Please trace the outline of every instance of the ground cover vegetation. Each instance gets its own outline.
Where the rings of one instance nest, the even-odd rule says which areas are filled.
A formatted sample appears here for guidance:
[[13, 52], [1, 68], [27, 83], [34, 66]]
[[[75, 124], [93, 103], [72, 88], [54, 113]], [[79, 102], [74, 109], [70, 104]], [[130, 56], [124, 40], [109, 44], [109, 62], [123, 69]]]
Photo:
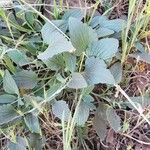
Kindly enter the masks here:
[[[150, 98], [150, 43], [150, 33], [149, 29], [150, 17], [150, 1], [135, 0], [121, 1], [88, 1], [80, 2], [78, 7], [70, 5], [62, 0], [44, 4], [46, 1], [37, 1], [32, 4], [23, 0], [16, 0], [8, 6], [1, 6], [0, 11], [0, 131], [1, 135], [0, 142], [0, 149], [19, 150], [30, 150], [54, 149], [63, 150], [82, 149], [87, 150], [110, 149], [129, 150], [150, 149], [150, 114], [149, 110]], [[50, 7], [48, 14], [45, 14], [46, 7]], [[127, 9], [121, 11], [122, 7]]]

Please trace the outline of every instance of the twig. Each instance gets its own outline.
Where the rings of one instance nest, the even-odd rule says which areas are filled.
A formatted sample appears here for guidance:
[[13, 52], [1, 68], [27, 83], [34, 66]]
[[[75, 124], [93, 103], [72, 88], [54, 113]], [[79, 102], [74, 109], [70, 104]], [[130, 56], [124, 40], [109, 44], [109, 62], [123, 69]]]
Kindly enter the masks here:
[[141, 144], [148, 145], [150, 145], [150, 143], [145, 142], [137, 139], [127, 134], [121, 134], [137, 142]]

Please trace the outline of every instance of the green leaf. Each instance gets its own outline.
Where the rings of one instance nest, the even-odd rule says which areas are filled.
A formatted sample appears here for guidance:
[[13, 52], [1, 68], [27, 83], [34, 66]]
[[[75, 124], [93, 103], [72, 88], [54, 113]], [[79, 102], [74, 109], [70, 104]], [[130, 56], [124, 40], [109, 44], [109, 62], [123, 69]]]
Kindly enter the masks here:
[[86, 62], [85, 63], [85, 71], [81, 73], [76, 72], [72, 73], [72, 77], [68, 85], [69, 88], [78, 89], [82, 88], [86, 88], [88, 85], [92, 85], [100, 83], [105, 84], [113, 84], [111, 85], [115, 84], [115, 80], [109, 69], [105, 68], [107, 67], [104, 61], [97, 58], [91, 57], [92, 58], [87, 58]]
[[71, 9], [67, 11], [66, 11], [63, 16], [62, 19], [67, 20], [71, 17], [76, 18], [79, 20], [82, 20], [83, 16], [83, 11], [82, 13], [81, 9]]
[[89, 86], [85, 88], [82, 90], [82, 94], [83, 96], [86, 95], [90, 94], [93, 90], [94, 88], [93, 84], [92, 86]]
[[136, 42], [135, 45], [136, 49], [137, 49], [141, 52], [145, 52], [145, 47], [143, 46], [144, 45], [139, 42]]
[[126, 21], [122, 19], [116, 19], [112, 20], [106, 20], [102, 23], [101, 27], [107, 28], [112, 30], [116, 32], [119, 32], [123, 30], [126, 26]]
[[75, 121], [77, 122], [75, 123], [79, 126], [84, 126], [86, 122], [88, 119], [90, 112], [90, 110], [94, 110], [95, 108], [95, 107], [92, 103], [94, 100], [92, 96], [88, 95], [87, 95], [83, 97], [81, 102], [78, 108], [78, 109]]
[[74, 47], [72, 46], [71, 42], [66, 39], [63, 34], [58, 31], [56, 27], [57, 27], [61, 30], [65, 30], [67, 29], [66, 20], [65, 22], [62, 20], [56, 20], [58, 21], [53, 21], [53, 23], [57, 26], [55, 27], [49, 23], [46, 23], [43, 27], [41, 31], [43, 39], [45, 43], [49, 44], [49, 47], [42, 53], [38, 55], [38, 58], [44, 61], [45, 61], [51, 58], [55, 55], [59, 54], [63, 52], [72, 52], [74, 51]]
[[[149, 105], [150, 105], [150, 97], [148, 96], [138, 96], [136, 97], [130, 97], [130, 98], [134, 104], [138, 107], [140, 104], [142, 108], [144, 108]], [[132, 104], [128, 102], [123, 102], [123, 105], [125, 105], [132, 109], [136, 109], [132, 106]]]
[[61, 31], [63, 31], [65, 33], [67, 29], [67, 22], [64, 20], [53, 20], [52, 22], [56, 27], [55, 27], [51, 24], [49, 22], [45, 23], [45, 24], [42, 29], [41, 31], [42, 35], [42, 37], [45, 43], [49, 44], [54, 43], [51, 41], [53, 41], [52, 37], [55, 32], [57, 32], [59, 31], [55, 28], [58, 27]]
[[84, 126], [84, 125], [88, 119], [90, 110], [88, 106], [87, 108], [87, 104], [83, 101], [82, 100], [78, 108], [77, 114], [75, 120], [75, 121], [78, 126]]
[[0, 95], [0, 104], [7, 104], [12, 103], [16, 100], [18, 99], [15, 97], [15, 96], [7, 94], [2, 94], [4, 95]]
[[77, 55], [79, 55], [87, 49], [89, 44], [93, 42], [98, 40], [96, 32], [89, 26], [88, 25], [83, 23], [77, 19], [73, 18], [69, 18], [69, 28], [71, 41], [76, 50], [77, 51], [75, 51]]
[[25, 138], [18, 136], [16, 138], [16, 143], [10, 142], [8, 146], [8, 149], [11, 150], [27, 150], [28, 143], [27, 142]]
[[75, 72], [73, 74], [72, 72], [72, 77], [68, 85], [69, 88], [78, 89], [87, 87], [88, 85], [85, 79], [81, 73]]
[[51, 100], [56, 97], [59, 93], [60, 92], [61, 92], [60, 88], [61, 89], [63, 85], [60, 83], [56, 83], [50, 87], [46, 92], [47, 101], [49, 101], [49, 97], [50, 99]]
[[10, 94], [15, 94], [19, 95], [19, 90], [16, 84], [14, 79], [12, 77], [8, 70], [6, 70], [3, 78], [3, 87], [5, 91], [6, 92]]
[[105, 139], [107, 131], [107, 124], [106, 115], [106, 111], [108, 107], [106, 104], [102, 103], [100, 103], [99, 106], [96, 111], [93, 123], [94, 129], [95, 127], [96, 132], [100, 138], [101, 142], [102, 141]]
[[65, 35], [63, 35], [57, 31], [55, 32], [50, 34], [51, 36], [51, 38], [49, 38], [50, 43], [51, 43], [47, 49], [43, 52], [38, 55], [37, 57], [42, 60], [45, 61], [53, 57], [54, 56], [64, 52], [72, 52], [74, 51], [74, 47], [72, 46], [71, 42], [67, 40], [64, 36]]
[[90, 95], [84, 95], [83, 98], [82, 98], [87, 107], [92, 111], [97, 108], [95, 106], [92, 102], [94, 102], [94, 98]]
[[43, 148], [44, 143], [41, 135], [40, 134], [32, 133], [31, 135], [30, 133], [29, 142], [30, 148], [33, 150], [42, 150]]
[[111, 72], [117, 84], [121, 82], [122, 78], [122, 66], [120, 62], [118, 62], [114, 64], [110, 67], [110, 72]]
[[91, 44], [90, 45], [88, 49], [87, 50], [87, 55], [90, 56], [94, 56], [98, 58], [106, 60], [112, 58], [118, 50], [119, 44], [118, 40], [113, 38], [106, 38], [102, 39], [96, 42], [94, 42]]
[[25, 18], [28, 23], [32, 26], [34, 25], [35, 20], [34, 13], [32, 12], [27, 11], [26, 13], [25, 11]]
[[134, 54], [130, 54], [129, 56], [137, 59], [138, 60], [144, 61], [145, 62], [149, 64], [150, 64], [150, 54], [145, 52], [140, 53], [142, 52], [135, 52]]
[[90, 24], [93, 28], [97, 27], [102, 28], [106, 28], [112, 30], [116, 32], [119, 32], [123, 30], [126, 26], [126, 21], [122, 19], [118, 19], [108, 20], [109, 19], [105, 16], [97, 16], [93, 18], [91, 24]]
[[27, 126], [32, 133], [36, 133], [40, 134], [41, 132], [40, 126], [38, 118], [39, 117], [31, 113], [29, 114], [27, 114], [24, 118], [24, 120]]
[[97, 27], [98, 25], [102, 25], [104, 21], [105, 21], [109, 19], [105, 16], [95, 16], [92, 20], [90, 24], [92, 27], [93, 28]]
[[108, 36], [114, 34], [114, 31], [110, 29], [102, 27], [101, 27], [97, 29], [96, 32], [98, 36], [98, 38], [100, 38]]
[[11, 60], [17, 64], [17, 65], [22, 66], [26, 65], [30, 63], [26, 55], [20, 51], [16, 49], [9, 49], [7, 53], [7, 54], [11, 59]]
[[30, 70], [31, 71], [25, 70], [21, 70], [23, 71], [17, 72], [14, 76], [14, 80], [15, 78], [16, 84], [17, 84], [19, 88], [28, 89], [33, 89], [37, 84], [37, 74], [34, 72]]
[[8, 104], [6, 105], [4, 105], [0, 106], [0, 126], [4, 124], [7, 124], [12, 121], [16, 119], [20, 116], [13, 107], [12, 105]]
[[111, 127], [111, 129], [112, 127], [114, 131], [117, 132], [121, 129], [121, 120], [119, 116], [117, 115], [115, 110], [111, 107], [108, 108], [106, 114], [107, 112], [107, 119]]
[[11, 72], [13, 73], [16, 72], [16, 68], [10, 58], [6, 56], [4, 56], [3, 59], [5, 63], [5, 64], [8, 68], [10, 71]]
[[57, 55], [45, 61], [44, 62], [48, 68], [52, 70], [57, 71], [61, 69], [64, 69], [65, 67], [65, 62], [64, 58], [62, 54], [58, 55]]
[[58, 101], [55, 101], [53, 105], [52, 106], [52, 111], [54, 115], [58, 118], [62, 120], [63, 117], [65, 121], [68, 121], [71, 113], [69, 108], [68, 105], [67, 103], [66, 105], [66, 102], [62, 100]]
[[93, 58], [88, 58], [85, 63], [85, 71], [83, 75], [85, 79], [88, 84], [88, 85], [92, 85], [100, 83], [105, 84], [113, 84], [111, 85], [115, 84], [115, 82], [114, 78], [109, 69], [106, 68], [106, 65], [103, 60], [99, 60], [98, 58], [91, 57]]
[[69, 53], [65, 53], [64, 56], [66, 66], [66, 70], [71, 71], [69, 72], [74, 72], [76, 68], [76, 56], [73, 55]]

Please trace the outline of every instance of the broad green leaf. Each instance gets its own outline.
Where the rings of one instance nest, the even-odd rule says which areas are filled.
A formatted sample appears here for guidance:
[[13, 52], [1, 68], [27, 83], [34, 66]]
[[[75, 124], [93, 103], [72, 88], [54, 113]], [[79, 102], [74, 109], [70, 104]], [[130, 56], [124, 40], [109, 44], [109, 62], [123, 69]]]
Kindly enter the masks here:
[[96, 109], [95, 105], [91, 102], [94, 102], [94, 98], [90, 95], [84, 95], [83, 98], [82, 98], [87, 107], [91, 110], [92, 110]]
[[43, 52], [38, 55], [38, 59], [40, 59], [44, 61], [45, 61], [53, 57], [54, 56], [64, 52], [72, 52], [74, 51], [74, 47], [72, 46], [71, 42], [67, 40], [64, 36], [65, 35], [63, 35], [57, 31], [53, 32], [55, 33], [50, 34], [51, 36], [51, 38], [49, 38], [50, 43], [51, 43], [47, 49]]
[[115, 19], [113, 20], [107, 20], [102, 23], [101, 27], [107, 28], [112, 30], [116, 32], [120, 32], [121, 31], [125, 28], [126, 24], [126, 21], [122, 19]]
[[[66, 25], [67, 26], [65, 21], [61, 20], [57, 20], [57, 21], [52, 22], [57, 26], [55, 27], [49, 23], [46, 23], [43, 27], [41, 31], [43, 39], [45, 43], [49, 44], [49, 47], [42, 53], [38, 55], [38, 58], [44, 61], [45, 61], [51, 58], [55, 55], [59, 54], [63, 52], [72, 52], [74, 51], [74, 47], [72, 46], [71, 42], [66, 39], [62, 33], [60, 33], [56, 27], [57, 27], [61, 30], [66, 30], [67, 29]], [[65, 29], [64, 28], [65, 26]]]
[[34, 25], [35, 20], [34, 13], [32, 12], [27, 11], [26, 13], [25, 11], [25, 15], [24, 13], [26, 21], [32, 26]]
[[107, 131], [107, 124], [106, 115], [106, 111], [108, 107], [106, 104], [102, 103], [100, 103], [99, 106], [96, 111], [95, 116], [93, 123], [94, 129], [95, 127], [96, 132], [100, 138], [101, 142], [102, 141], [105, 139]]
[[115, 82], [114, 78], [109, 69], [106, 68], [106, 65], [103, 60], [101, 60], [97, 58], [91, 57], [93, 58], [88, 58], [85, 63], [85, 70], [83, 75], [85, 79], [88, 84], [88, 85], [92, 85], [100, 83], [105, 84], [113, 84], [111, 85], [115, 84]]
[[7, 53], [7, 54], [11, 59], [11, 60], [17, 64], [17, 65], [22, 66], [26, 65], [30, 63], [26, 55], [22, 52], [16, 49], [9, 49]]
[[88, 25], [83, 23], [77, 19], [73, 18], [69, 18], [69, 30], [71, 41], [76, 50], [77, 51], [75, 51], [77, 55], [79, 55], [87, 49], [89, 44], [93, 42], [98, 40], [96, 32], [89, 26]]
[[55, 28], [58, 27], [61, 31], [63, 31], [65, 33], [67, 29], [67, 22], [64, 20], [53, 20], [52, 22], [56, 27], [55, 27], [51, 24], [49, 22], [45, 23], [45, 24], [42, 29], [41, 31], [42, 35], [42, 37], [45, 43], [49, 44], [53, 43], [53, 41], [52, 37], [55, 32], [57, 32], [59, 31]]
[[67, 70], [71, 72], [74, 72], [76, 68], [76, 56], [73, 55], [69, 53], [65, 53], [64, 56], [65, 61], [66, 69]]
[[150, 53], [142, 52], [143, 53], [139, 52], [135, 52], [134, 54], [130, 54], [129, 56], [137, 59], [138, 60], [144, 61], [145, 62], [149, 64], [150, 64]]
[[82, 13], [81, 9], [71, 9], [67, 11], [66, 11], [63, 16], [62, 19], [67, 20], [71, 17], [76, 18], [79, 20], [82, 20], [83, 16], [83, 11]]
[[61, 69], [64, 69], [65, 67], [65, 62], [64, 58], [62, 54], [58, 55], [57, 55], [45, 61], [44, 62], [49, 69], [57, 71]]
[[8, 104], [13, 102], [18, 99], [13, 95], [7, 94], [2, 94], [4, 95], [0, 95], [0, 104]]
[[3, 78], [3, 87], [5, 91], [6, 92], [10, 94], [15, 94], [19, 95], [19, 90], [16, 84], [14, 79], [12, 77], [8, 70], [6, 70]]
[[83, 101], [82, 100], [78, 108], [76, 117], [75, 121], [78, 126], [84, 126], [84, 125], [88, 119], [90, 110], [86, 103]]
[[85, 63], [85, 68], [84, 72], [80, 73], [76, 72], [72, 73], [72, 78], [69, 83], [68, 86], [70, 88], [78, 89], [82, 88], [86, 88], [88, 85], [92, 85], [100, 83], [105, 84], [113, 84], [111, 85], [115, 84], [115, 80], [109, 69], [105, 68], [107, 67], [104, 61], [97, 58], [91, 57], [92, 58], [87, 58], [86, 62]]
[[98, 25], [102, 25], [104, 21], [105, 21], [109, 19], [105, 16], [95, 16], [92, 20], [90, 24], [92, 27], [93, 28], [97, 27]]
[[93, 90], [94, 88], [94, 86], [89, 86], [87, 87], [82, 90], [82, 94], [83, 96], [86, 95], [90, 94]]
[[111, 107], [109, 107], [106, 112], [107, 116], [107, 119], [111, 127], [111, 129], [112, 127], [114, 131], [117, 132], [121, 129], [121, 121], [120, 117], [116, 114], [115, 110]]
[[32, 133], [31, 135], [30, 133], [29, 141], [29, 145], [32, 150], [42, 150], [43, 148], [44, 142], [41, 135], [40, 134]]
[[114, 31], [110, 29], [102, 27], [101, 27], [97, 29], [96, 32], [98, 36], [98, 38], [100, 38], [108, 36], [114, 34]]
[[26, 115], [25, 114], [24, 120], [27, 126], [32, 133], [36, 133], [40, 134], [41, 132], [40, 126], [38, 118], [39, 117], [31, 113]]
[[110, 70], [117, 84], [121, 82], [122, 78], [122, 66], [120, 62], [118, 62], [114, 64], [110, 67]]
[[145, 47], [139, 42], [135, 43], [136, 50], [137, 49], [141, 52], [145, 52]]
[[0, 126], [4, 124], [7, 124], [12, 121], [16, 119], [20, 116], [13, 107], [12, 105], [8, 104], [6, 105], [4, 105], [0, 106]]
[[94, 42], [91, 44], [90, 45], [88, 49], [87, 50], [87, 55], [90, 56], [94, 56], [98, 58], [106, 60], [112, 58], [118, 50], [119, 44], [118, 40], [113, 38], [106, 38], [102, 39], [96, 42]]
[[61, 100], [59, 101], [55, 101], [53, 105], [52, 106], [52, 111], [55, 116], [56, 117], [62, 120], [62, 118], [66, 121], [68, 121], [70, 116], [71, 112], [69, 108], [67, 103], [65, 101]]
[[91, 24], [90, 24], [94, 29], [95, 27], [106, 28], [112, 30], [116, 32], [119, 32], [123, 30], [126, 26], [126, 21], [122, 19], [118, 19], [108, 20], [109, 19], [105, 16], [97, 16], [93, 18]]
[[17, 72], [14, 76], [14, 80], [15, 78], [16, 84], [17, 84], [19, 88], [28, 89], [33, 89], [37, 84], [37, 74], [34, 72], [30, 70], [31, 71], [25, 70], [21, 70], [23, 71]]
[[72, 77], [68, 85], [69, 88], [78, 89], [87, 87], [88, 85], [85, 79], [81, 73], [75, 72], [73, 74], [72, 72]]
[[16, 143], [10, 142], [8, 146], [8, 149], [11, 150], [27, 150], [28, 143], [27, 142], [25, 138], [18, 136], [16, 138]]

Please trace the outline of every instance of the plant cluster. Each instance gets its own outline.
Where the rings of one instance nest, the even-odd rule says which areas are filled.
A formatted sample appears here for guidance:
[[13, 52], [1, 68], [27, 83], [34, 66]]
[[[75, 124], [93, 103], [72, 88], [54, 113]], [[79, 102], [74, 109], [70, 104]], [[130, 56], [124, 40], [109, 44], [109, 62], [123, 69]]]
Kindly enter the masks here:
[[[122, 66], [120, 62], [120, 48], [119, 43], [121, 39], [121, 31], [125, 29], [127, 21], [120, 19], [109, 20], [106, 16], [96, 16], [91, 19], [86, 21], [86, 17], [80, 9], [74, 9], [66, 11], [61, 17], [61, 19], [44, 22], [42, 17], [39, 16], [34, 12], [22, 6], [14, 8], [15, 13], [11, 13], [7, 14], [4, 10], [0, 10], [1, 21], [0, 28], [1, 32], [0, 35], [1, 39], [0, 44], [0, 84], [1, 88], [0, 95], [0, 122], [1, 132], [9, 139], [11, 139], [7, 146], [12, 150], [21, 150], [29, 147], [33, 149], [42, 149], [44, 141], [42, 139], [42, 132], [40, 126], [39, 115], [42, 114], [49, 109], [52, 109], [53, 115], [61, 120], [64, 137], [64, 143], [67, 142], [66, 149], [69, 149], [71, 140], [75, 126], [84, 127], [89, 117], [91, 111], [94, 112], [94, 116], [93, 125], [102, 142], [105, 138], [108, 125], [117, 132], [123, 131], [121, 119], [114, 109], [116, 106], [113, 101], [104, 95], [110, 90], [111, 91], [121, 82], [122, 76]], [[96, 84], [100, 84], [106, 87], [106, 91], [100, 95], [102, 100], [95, 105], [94, 100], [94, 94], [93, 90]], [[67, 102], [64, 96], [71, 92], [73, 96], [71, 107]], [[15, 130], [19, 127], [22, 132], [28, 133], [26, 136], [22, 135], [15, 135]], [[126, 103], [126, 106], [131, 107], [129, 103]], [[136, 53], [131, 56], [136, 58]], [[146, 55], [144, 51], [141, 56]]]

